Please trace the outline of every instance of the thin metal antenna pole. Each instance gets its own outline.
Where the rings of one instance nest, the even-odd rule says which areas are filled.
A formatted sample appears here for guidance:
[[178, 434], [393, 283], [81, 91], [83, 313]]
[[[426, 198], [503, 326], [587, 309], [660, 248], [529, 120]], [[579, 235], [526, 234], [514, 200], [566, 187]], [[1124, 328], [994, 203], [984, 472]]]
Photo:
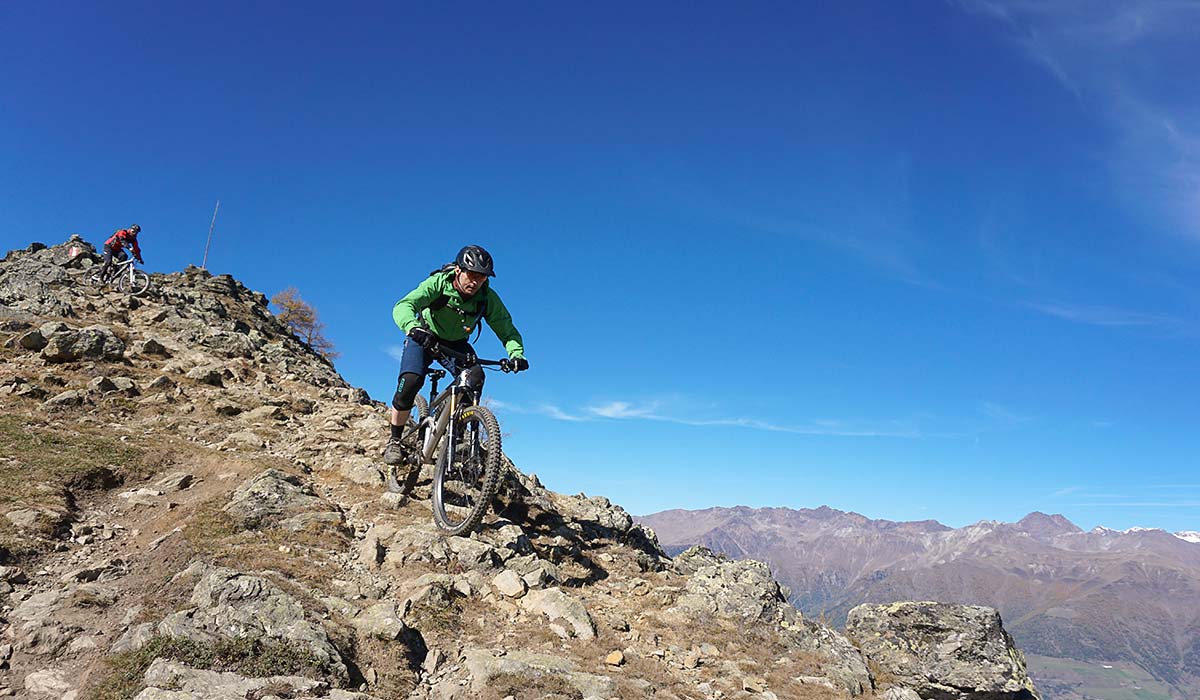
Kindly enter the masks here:
[[214, 228], [215, 228], [215, 221], [220, 203], [218, 198], [215, 206], [209, 232], [202, 263], [201, 269], [206, 269], [206, 263]]

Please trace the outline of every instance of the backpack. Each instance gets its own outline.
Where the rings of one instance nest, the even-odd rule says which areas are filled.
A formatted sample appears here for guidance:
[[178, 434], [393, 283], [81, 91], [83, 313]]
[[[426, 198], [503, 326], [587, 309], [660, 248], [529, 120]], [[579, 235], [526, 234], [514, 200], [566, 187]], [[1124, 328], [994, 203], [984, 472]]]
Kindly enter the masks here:
[[[487, 308], [487, 299], [486, 292], [489, 286], [485, 285], [480, 291], [484, 295], [477, 307], [471, 326], [476, 329], [476, 337], [474, 343], [480, 337], [482, 329], [482, 325], [481, 321], [486, 314]], [[444, 308], [449, 305], [450, 298], [446, 294], [442, 294], [430, 303], [427, 308], [432, 311], [436, 311]], [[431, 276], [452, 272], [456, 267], [456, 263], [452, 262], [444, 265], [430, 273]]]
[[126, 229], [120, 229], [113, 234], [110, 238], [105, 241], [105, 245], [115, 245], [123, 247], [125, 244], [130, 242], [135, 236]]

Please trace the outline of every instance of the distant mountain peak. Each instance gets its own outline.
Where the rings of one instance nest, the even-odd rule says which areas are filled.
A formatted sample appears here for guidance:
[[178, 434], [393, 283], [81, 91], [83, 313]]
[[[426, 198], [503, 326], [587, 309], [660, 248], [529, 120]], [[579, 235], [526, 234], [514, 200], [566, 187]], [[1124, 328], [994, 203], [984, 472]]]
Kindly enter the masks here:
[[1161, 528], [1156, 528], [1135, 526], [1122, 531], [1125, 534], [1141, 533], [1145, 532], [1147, 533], [1166, 532]]
[[1048, 514], [1036, 511], [1027, 515], [1015, 524], [1016, 528], [1033, 536], [1046, 536], [1081, 533], [1082, 529], [1077, 526], [1060, 514]]
[[1196, 531], [1180, 531], [1173, 534], [1178, 538], [1193, 543], [1200, 544], [1200, 532]]

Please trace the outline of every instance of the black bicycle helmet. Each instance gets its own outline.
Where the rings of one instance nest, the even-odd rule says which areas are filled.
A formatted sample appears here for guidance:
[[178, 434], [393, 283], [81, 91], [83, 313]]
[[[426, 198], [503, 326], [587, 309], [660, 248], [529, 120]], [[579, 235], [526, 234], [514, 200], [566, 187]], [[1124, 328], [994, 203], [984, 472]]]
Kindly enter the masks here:
[[132, 233], [136, 234], [140, 232], [141, 228], [139, 224], [133, 224], [129, 229]]
[[455, 263], [459, 268], [473, 272], [485, 274], [489, 276], [495, 276], [492, 256], [482, 247], [475, 245], [469, 245], [462, 248], [456, 256]]

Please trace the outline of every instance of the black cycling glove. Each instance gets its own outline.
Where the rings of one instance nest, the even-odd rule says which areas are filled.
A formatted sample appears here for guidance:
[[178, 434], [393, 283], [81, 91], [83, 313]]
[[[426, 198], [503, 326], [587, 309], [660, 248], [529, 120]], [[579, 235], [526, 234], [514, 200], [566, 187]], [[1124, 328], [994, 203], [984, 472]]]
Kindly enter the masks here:
[[422, 327], [416, 327], [408, 332], [408, 336], [416, 343], [427, 350], [433, 349], [437, 343], [436, 337], [428, 330]]
[[529, 362], [523, 357], [510, 359], [510, 364], [513, 372], [518, 372], [526, 370], [529, 368]]

